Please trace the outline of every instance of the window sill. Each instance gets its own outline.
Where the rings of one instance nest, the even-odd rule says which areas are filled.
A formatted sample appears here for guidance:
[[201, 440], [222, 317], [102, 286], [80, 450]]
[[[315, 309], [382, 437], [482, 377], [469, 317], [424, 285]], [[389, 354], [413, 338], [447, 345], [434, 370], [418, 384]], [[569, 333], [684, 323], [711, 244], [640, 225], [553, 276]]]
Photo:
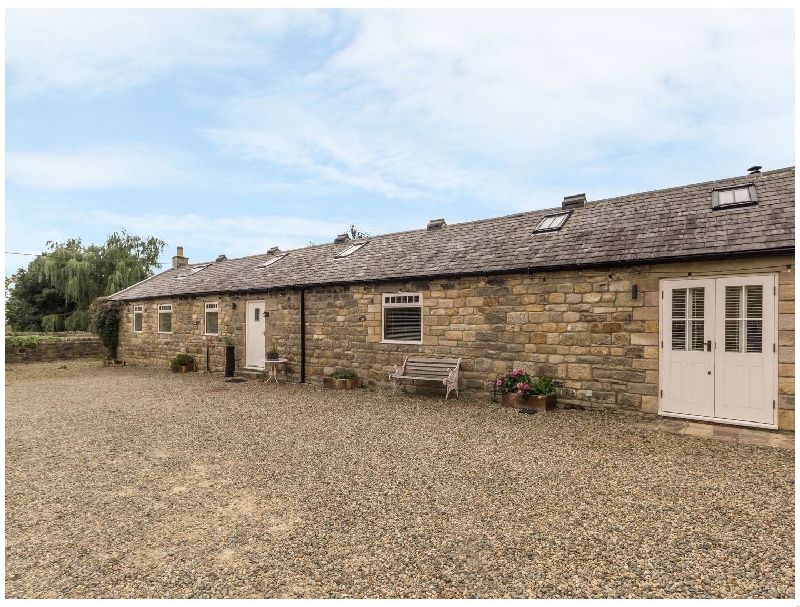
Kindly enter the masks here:
[[378, 343], [385, 344], [390, 344], [411, 345], [423, 345], [423, 341], [407, 341], [387, 340], [382, 340]]

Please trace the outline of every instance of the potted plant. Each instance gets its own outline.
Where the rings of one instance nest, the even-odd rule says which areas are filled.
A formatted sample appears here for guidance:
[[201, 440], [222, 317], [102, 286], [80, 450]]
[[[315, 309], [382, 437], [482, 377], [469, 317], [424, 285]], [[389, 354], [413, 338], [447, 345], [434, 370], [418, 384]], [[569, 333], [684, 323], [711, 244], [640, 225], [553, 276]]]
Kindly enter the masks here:
[[194, 356], [187, 353], [183, 353], [177, 355], [171, 359], [170, 364], [171, 370], [174, 372], [179, 372], [183, 373], [197, 371], [197, 365]]
[[532, 377], [522, 369], [516, 369], [496, 379], [496, 387], [501, 393], [501, 404], [507, 407], [524, 408], [542, 411], [549, 411], [555, 409], [557, 400], [553, 378], [544, 376], [536, 378]]
[[361, 380], [353, 370], [346, 369], [344, 370], [339, 370], [332, 373], [327, 377], [323, 378], [323, 387], [325, 388], [341, 390], [346, 389], [355, 389], [361, 387]]
[[266, 356], [267, 360], [277, 360], [279, 359], [279, 355], [277, 347], [277, 346], [273, 341], [273, 343], [269, 351], [268, 351]]

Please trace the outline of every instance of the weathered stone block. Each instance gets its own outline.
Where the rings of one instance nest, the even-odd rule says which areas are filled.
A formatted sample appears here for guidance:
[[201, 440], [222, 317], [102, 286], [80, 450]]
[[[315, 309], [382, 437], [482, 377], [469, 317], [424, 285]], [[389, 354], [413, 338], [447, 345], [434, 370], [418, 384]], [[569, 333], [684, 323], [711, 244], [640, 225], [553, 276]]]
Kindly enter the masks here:
[[657, 333], [633, 333], [630, 337], [630, 341], [631, 345], [658, 345], [659, 342]]
[[567, 367], [567, 376], [571, 379], [591, 379], [592, 375], [592, 369], [591, 365], [579, 364], [568, 364]]

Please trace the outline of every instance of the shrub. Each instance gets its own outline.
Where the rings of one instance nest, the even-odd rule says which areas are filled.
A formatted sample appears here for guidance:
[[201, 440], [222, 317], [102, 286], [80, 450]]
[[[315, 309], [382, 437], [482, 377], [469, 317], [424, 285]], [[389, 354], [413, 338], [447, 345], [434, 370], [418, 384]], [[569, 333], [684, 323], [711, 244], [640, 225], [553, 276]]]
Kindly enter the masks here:
[[329, 377], [336, 379], [357, 379], [358, 375], [352, 370], [348, 369], [344, 369], [342, 370], [338, 370], [330, 374]]
[[107, 351], [109, 360], [116, 360], [119, 337], [119, 328], [121, 316], [122, 303], [118, 301], [110, 300], [104, 297], [99, 297], [93, 301], [89, 308], [89, 312], [91, 320], [91, 328], [95, 333], [99, 335], [101, 342]]
[[23, 335], [19, 336], [6, 336], [5, 341], [6, 348], [13, 347], [29, 347], [36, 348], [41, 343], [45, 341], [51, 341], [56, 339], [56, 337], [35, 335]]
[[195, 364], [195, 357], [187, 353], [182, 353], [177, 355], [170, 360], [170, 366], [173, 371], [179, 367], [185, 365]]

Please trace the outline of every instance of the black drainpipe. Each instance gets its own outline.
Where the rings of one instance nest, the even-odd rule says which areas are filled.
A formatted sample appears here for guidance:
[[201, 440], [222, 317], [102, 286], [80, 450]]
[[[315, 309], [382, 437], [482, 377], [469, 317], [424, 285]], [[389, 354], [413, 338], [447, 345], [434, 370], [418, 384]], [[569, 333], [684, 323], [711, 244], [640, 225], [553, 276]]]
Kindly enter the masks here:
[[301, 340], [300, 348], [300, 383], [305, 383], [306, 349], [305, 351], [306, 344], [306, 334], [305, 311], [305, 291], [304, 289], [300, 291], [300, 342]]

